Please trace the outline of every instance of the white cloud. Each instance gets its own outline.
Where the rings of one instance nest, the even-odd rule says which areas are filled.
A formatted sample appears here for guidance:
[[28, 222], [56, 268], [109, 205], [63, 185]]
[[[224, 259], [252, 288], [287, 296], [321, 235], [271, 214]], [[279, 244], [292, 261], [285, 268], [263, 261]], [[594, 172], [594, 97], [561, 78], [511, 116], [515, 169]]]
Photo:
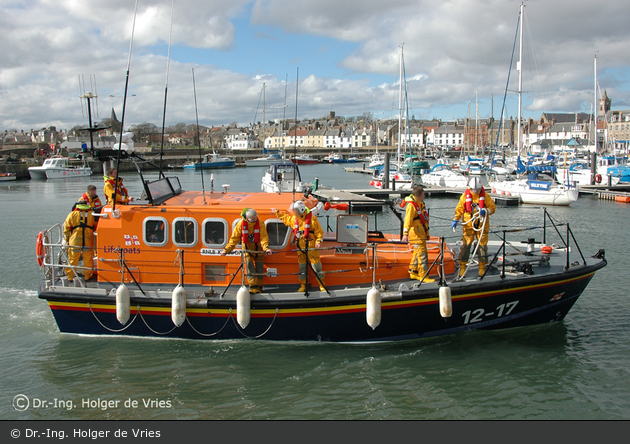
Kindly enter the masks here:
[[[282, 104], [285, 99], [284, 73], [246, 63], [250, 54], [236, 42], [248, 35], [258, 41], [264, 40], [264, 58], [286, 65], [308, 62], [314, 55], [330, 63], [316, 74], [301, 71], [297, 117], [319, 117], [334, 109], [340, 115], [355, 115], [376, 110], [397, 109], [399, 45], [403, 43], [410, 104], [416, 116], [436, 116], [457, 105], [461, 111], [477, 94], [487, 102], [493, 93], [496, 111], [503, 97], [517, 24], [519, 3], [500, 0], [453, 0], [442, 2], [423, 0], [395, 0], [385, 3], [379, 0], [237, 0], [232, 2], [177, 0], [173, 15], [173, 45], [180, 50], [170, 66], [167, 124], [194, 121], [191, 68], [195, 68], [200, 124], [218, 124], [236, 121], [246, 125], [254, 118], [263, 82], [267, 84], [267, 104]], [[65, 129], [84, 122], [79, 101], [78, 75], [97, 75], [100, 117], [108, 116], [110, 106], [115, 105], [120, 118], [120, 98], [123, 94], [134, 4], [131, 0], [36, 0], [26, 3], [6, 3], [0, 7], [0, 41], [4, 42], [0, 62], [0, 129], [56, 125]], [[598, 55], [600, 84], [613, 99], [613, 104], [630, 105], [630, 77], [627, 57], [630, 35], [626, 32], [630, 6], [625, 0], [612, 0], [600, 5], [585, 0], [531, 1], [526, 6], [526, 48], [524, 66], [524, 89], [535, 93], [524, 108], [533, 114], [545, 111], [587, 111], [592, 99], [594, 54]], [[145, 121], [161, 124], [166, 64], [166, 49], [171, 27], [171, 0], [139, 1], [131, 64], [129, 94], [126, 126]], [[314, 37], [312, 46], [305, 45], [294, 52], [286, 50], [293, 36]], [[295, 82], [289, 84], [286, 115], [293, 118]], [[334, 42], [351, 43], [347, 53], [335, 53]], [[251, 33], [242, 29], [244, 18], [250, 18]], [[217, 51], [228, 56], [215, 62]], [[515, 90], [516, 73], [512, 73], [511, 87]], [[198, 60], [181, 54], [193, 51]]]

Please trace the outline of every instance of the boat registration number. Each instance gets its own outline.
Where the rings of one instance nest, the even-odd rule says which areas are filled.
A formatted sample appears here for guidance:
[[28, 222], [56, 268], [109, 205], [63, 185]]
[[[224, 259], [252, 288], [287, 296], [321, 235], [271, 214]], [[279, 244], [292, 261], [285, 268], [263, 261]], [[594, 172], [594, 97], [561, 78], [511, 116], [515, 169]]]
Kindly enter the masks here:
[[464, 324], [468, 324], [473, 323], [480, 322], [484, 320], [489, 317], [494, 317], [498, 318], [500, 317], [509, 315], [515, 308], [519, 301], [517, 300], [511, 302], [499, 305], [493, 312], [486, 312], [483, 308], [479, 308], [474, 310], [469, 310], [463, 313], [462, 316], [464, 319]]

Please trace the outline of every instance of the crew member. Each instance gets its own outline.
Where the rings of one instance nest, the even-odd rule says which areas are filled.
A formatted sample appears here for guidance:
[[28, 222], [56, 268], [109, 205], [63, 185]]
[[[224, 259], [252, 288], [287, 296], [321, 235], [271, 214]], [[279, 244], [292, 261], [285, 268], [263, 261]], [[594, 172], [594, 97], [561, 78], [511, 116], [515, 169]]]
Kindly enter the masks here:
[[477, 254], [479, 265], [479, 276], [483, 276], [488, 260], [488, 252], [487, 248], [489, 227], [489, 216], [495, 212], [496, 208], [495, 204], [491, 197], [485, 191], [478, 177], [474, 177], [469, 180], [467, 189], [461, 196], [455, 211], [454, 219], [452, 223], [452, 229], [454, 230], [460, 220], [462, 221], [463, 233], [462, 244], [458, 258], [460, 266], [459, 277], [463, 276], [466, 270], [472, 244], [476, 239], [479, 245]]
[[261, 293], [263, 285], [264, 261], [265, 254], [271, 254], [272, 252], [269, 248], [269, 237], [264, 222], [259, 219], [256, 211], [250, 208], [246, 208], [241, 212], [242, 219], [235, 226], [229, 242], [221, 253], [224, 256], [234, 250], [235, 246], [240, 243], [244, 250], [248, 250], [244, 255], [248, 283], [250, 293]]
[[97, 193], [97, 189], [95, 185], [91, 184], [87, 186], [87, 191], [82, 195], [80, 200], [85, 200], [92, 208], [95, 213], [100, 213], [102, 208], [102, 204], [100, 199]]
[[422, 280], [428, 269], [428, 257], [426, 241], [429, 237], [429, 216], [424, 202], [425, 194], [424, 189], [420, 186], [415, 186], [412, 191], [411, 195], [405, 198], [403, 202], [406, 207], [406, 211], [404, 223], [402, 242], [410, 242], [414, 248], [409, 267], [410, 279], [420, 280], [428, 283], [436, 281], [427, 276]]
[[[83, 273], [85, 280], [90, 280], [93, 274], [93, 257], [94, 235], [95, 220], [92, 214], [92, 207], [84, 200], [80, 200], [76, 205], [74, 210], [69, 213], [64, 223], [63, 230], [64, 236], [63, 243], [68, 245], [68, 259], [69, 265], [77, 266], [81, 257], [83, 258], [83, 265], [85, 269]], [[73, 282], [76, 272], [71, 268], [66, 268], [65, 272], [68, 278], [69, 282]]]
[[278, 218], [286, 225], [293, 228], [294, 239], [298, 252], [299, 276], [300, 287], [297, 292], [306, 292], [306, 280], [308, 268], [307, 261], [307, 248], [308, 250], [308, 260], [311, 264], [318, 278], [320, 291], [326, 291], [324, 284], [324, 276], [319, 251], [323, 238], [323, 230], [318, 220], [316, 215], [307, 208], [304, 202], [300, 200], [293, 203], [289, 208], [290, 214], [285, 214], [272, 208]]
[[113, 196], [115, 191], [116, 197], [116, 204], [126, 204], [134, 200], [133, 196], [129, 196], [127, 189], [123, 185], [123, 179], [119, 177], [116, 184], [117, 169], [114, 166], [108, 169], [104, 178], [104, 190], [107, 200], [107, 204], [113, 205]]

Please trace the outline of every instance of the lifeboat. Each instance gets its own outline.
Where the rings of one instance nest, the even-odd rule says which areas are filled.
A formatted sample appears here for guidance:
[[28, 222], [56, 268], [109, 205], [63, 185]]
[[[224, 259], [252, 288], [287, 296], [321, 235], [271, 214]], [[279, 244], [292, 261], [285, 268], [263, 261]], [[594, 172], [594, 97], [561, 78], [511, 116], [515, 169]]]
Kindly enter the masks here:
[[[597, 270], [605, 265], [603, 253], [597, 258], [580, 259], [574, 249], [554, 248], [553, 253], [542, 255], [531, 276], [533, 254], [540, 253], [540, 245], [518, 262], [517, 255], [501, 262], [495, 257], [483, 276], [459, 279], [455, 265], [458, 252], [441, 237], [432, 236], [427, 240], [429, 268], [427, 275], [410, 278], [409, 267], [413, 252], [412, 245], [401, 240], [402, 229], [391, 233], [376, 230], [376, 216], [350, 213], [351, 204], [322, 204], [314, 195], [296, 195], [318, 217], [326, 233], [319, 249], [326, 287], [322, 290], [312, 268], [308, 270], [306, 292], [298, 292], [299, 264], [293, 229], [282, 222], [271, 209], [288, 209], [294, 199], [291, 193], [233, 192], [226, 185], [222, 191], [184, 191], [174, 176], [153, 181], [143, 181], [143, 196], [129, 204], [103, 207], [96, 230], [95, 264], [97, 277], [86, 282], [76, 277], [71, 285], [63, 272], [69, 266], [53, 259], [63, 257], [62, 229], [58, 224], [44, 231], [36, 248], [43, 276], [38, 296], [47, 302], [62, 333], [201, 339], [249, 339], [348, 342], [392, 341], [447, 334], [474, 328], [503, 328], [561, 320]], [[225, 256], [221, 255], [245, 207], [255, 209], [269, 236], [271, 254], [265, 257], [262, 291], [249, 294], [245, 285], [246, 271], [241, 245]], [[402, 222], [400, 205], [390, 204], [391, 209]], [[506, 246], [489, 244], [490, 256]], [[429, 275], [435, 282], [422, 281]], [[81, 265], [75, 267], [80, 275]]]

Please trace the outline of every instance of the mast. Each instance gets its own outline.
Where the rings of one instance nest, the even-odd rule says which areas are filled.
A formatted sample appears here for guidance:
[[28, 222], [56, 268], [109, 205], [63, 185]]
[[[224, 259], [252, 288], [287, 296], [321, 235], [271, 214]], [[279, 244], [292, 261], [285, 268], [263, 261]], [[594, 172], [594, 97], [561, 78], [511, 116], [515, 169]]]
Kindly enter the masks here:
[[397, 161], [399, 161], [400, 157], [401, 144], [402, 138], [402, 109], [403, 87], [403, 51], [404, 43], [400, 45], [401, 49], [399, 67], [400, 74], [399, 97], [399, 109], [398, 142], [397, 157]]
[[594, 59], [594, 95], [593, 122], [594, 120], [593, 126], [594, 132], [593, 130], [594, 137], [595, 153], [599, 152], [598, 151], [597, 123], [598, 119], [599, 108], [597, 96], [597, 58], [595, 54]]
[[518, 77], [518, 110], [517, 133], [517, 155], [520, 156], [521, 150], [522, 126], [521, 118], [522, 100], [522, 68], [523, 46], [523, 23], [524, 5], [522, 2], [520, 9], [519, 39], [519, 59], [517, 63]]
[[476, 112], [475, 117], [476, 115], [475, 133], [474, 154], [477, 155], [478, 141], [479, 126], [478, 121], [479, 108], [478, 103], [478, 91], [476, 88]]
[[265, 105], [266, 95], [265, 97], [266, 92], [265, 91], [266, 85], [267, 84], [263, 83], [263, 123], [262, 127], [263, 131], [262, 130], [263, 135], [262, 137], [263, 149], [263, 153], [265, 153], [265, 140], [266, 136], [265, 132], [266, 116], [266, 107], [265, 109], [266, 103]]

